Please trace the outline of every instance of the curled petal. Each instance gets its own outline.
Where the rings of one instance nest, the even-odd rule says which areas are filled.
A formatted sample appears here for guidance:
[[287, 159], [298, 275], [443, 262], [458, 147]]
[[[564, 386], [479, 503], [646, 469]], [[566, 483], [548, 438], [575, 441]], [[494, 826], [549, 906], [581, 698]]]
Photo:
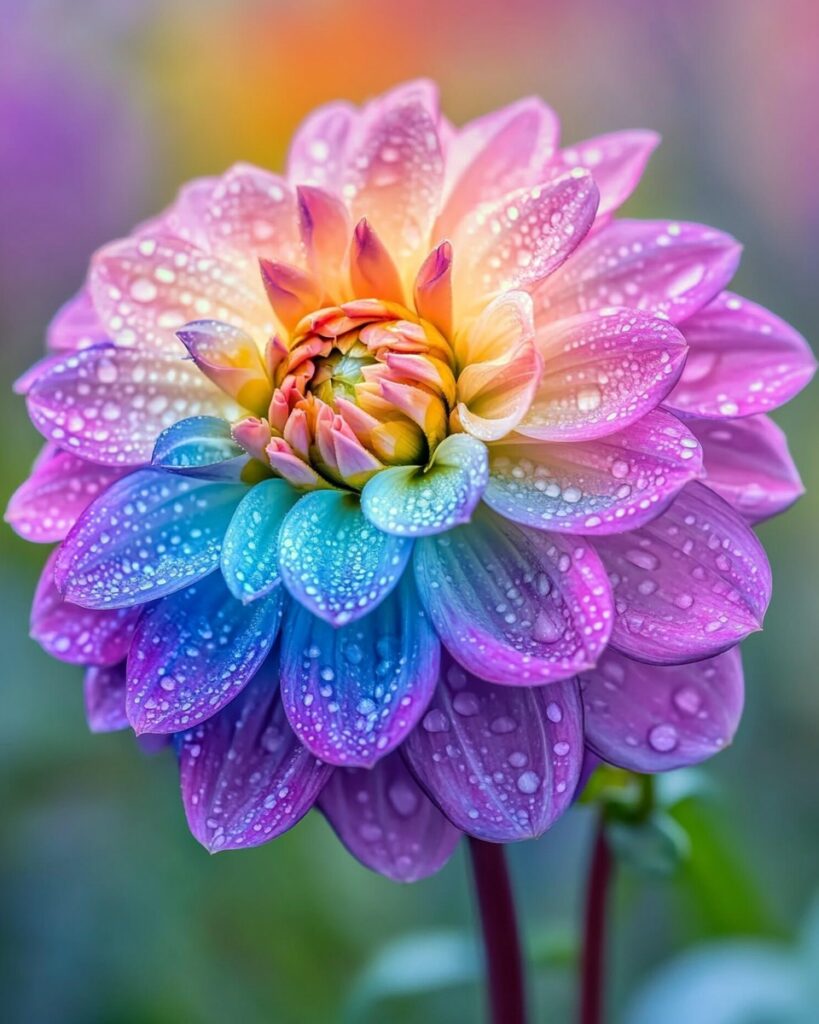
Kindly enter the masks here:
[[445, 647], [468, 671], [492, 682], [516, 686], [534, 685], [566, 678], [593, 664], [608, 640], [612, 617], [611, 596], [605, 572], [594, 552], [577, 538], [567, 538], [513, 524], [480, 505], [469, 525], [417, 541], [414, 563], [420, 596]]
[[209, 415], [230, 419], [237, 411], [236, 406], [193, 366], [175, 355], [103, 345], [71, 353], [48, 365], [30, 386], [27, 397], [28, 410], [33, 423], [44, 436], [85, 459], [105, 465], [133, 466], [149, 462], [158, 435], [182, 416]]
[[308, 185], [301, 185], [297, 189], [302, 240], [306, 251], [308, 266], [316, 280], [320, 281], [325, 291], [325, 303], [339, 301], [346, 296], [346, 277], [341, 270], [350, 237], [350, 224], [348, 212], [340, 199], [330, 192]]
[[298, 822], [312, 807], [333, 769], [319, 761], [298, 742], [287, 722], [278, 689], [276, 659], [270, 658], [230, 706], [179, 737], [178, 748], [182, 797], [189, 826], [194, 836], [211, 852], [257, 846], [282, 834]]
[[312, 185], [336, 191], [341, 183], [341, 177], [345, 162], [347, 140], [352, 126], [357, 115], [354, 106], [343, 102], [334, 102], [319, 108], [303, 121], [293, 138], [288, 157], [287, 175], [291, 185]]
[[431, 252], [420, 268], [414, 286], [414, 302], [419, 316], [433, 324], [446, 338], [452, 334], [452, 265], [453, 257], [452, 246], [448, 241], [444, 241]]
[[280, 581], [278, 561], [278, 537], [284, 517], [300, 496], [284, 480], [270, 479], [261, 482], [251, 488], [239, 504], [231, 519], [223, 541], [220, 561], [222, 572], [229, 589], [235, 598], [246, 603], [268, 594]]
[[364, 217], [356, 226], [353, 236], [350, 254], [350, 278], [354, 295], [360, 298], [372, 298], [377, 297], [381, 300], [403, 304], [405, 300], [399, 273], [387, 249]]
[[448, 436], [436, 449], [429, 467], [409, 466], [390, 468], [376, 474], [364, 487], [361, 497], [361, 508], [366, 517], [382, 531], [402, 536], [420, 536], [443, 532], [468, 521], [484, 490], [488, 477], [488, 461], [486, 448], [481, 442], [463, 433]]
[[148, 606], [142, 613], [129, 651], [127, 665], [127, 714], [136, 733], [174, 733], [188, 728], [212, 716], [232, 700], [252, 678], [270, 650], [278, 632], [282, 613], [281, 591], [247, 606], [235, 600], [218, 573]]
[[116, 665], [104, 667], [100, 666], [92, 666], [87, 669], [84, 676], [84, 699], [87, 722], [90, 730], [95, 733], [104, 733], [122, 730], [129, 727], [125, 706], [126, 681], [124, 661]]
[[490, 448], [490, 478], [484, 497], [485, 502], [504, 517], [537, 528], [592, 535], [626, 531], [646, 523], [660, 513], [686, 483], [702, 474], [702, 451], [694, 434], [671, 414], [659, 410], [649, 413], [622, 431], [597, 440], [550, 444], [521, 438], [510, 438]]
[[731, 647], [752, 632], [760, 628], [771, 594], [771, 571], [763, 548], [746, 523], [718, 495], [700, 483], [689, 484], [663, 514], [638, 530], [594, 540], [611, 579], [617, 613], [611, 638], [612, 646], [635, 659], [656, 664], [675, 664], [710, 657]]
[[668, 405], [681, 413], [715, 419], [749, 415], [774, 409], [790, 400], [811, 380], [816, 368], [816, 361], [805, 339], [789, 325], [769, 311], [745, 299], [727, 292], [683, 324], [682, 330], [691, 349], [679, 382], [668, 398]]
[[552, 165], [556, 171], [567, 168], [582, 167], [592, 172], [600, 194], [598, 217], [606, 215], [621, 205], [631, 194], [641, 178], [649, 158], [660, 142], [660, 137], [656, 132], [641, 130], [624, 130], [597, 136], [575, 144], [560, 151]]
[[679, 323], [709, 303], [729, 282], [739, 263], [741, 248], [733, 238], [710, 227], [688, 223], [618, 219], [585, 241], [571, 261], [543, 283], [536, 297], [537, 312], [552, 321], [605, 307], [626, 306]]
[[422, 716], [437, 681], [440, 644], [418, 600], [411, 576], [407, 576], [397, 590], [366, 617], [337, 629], [294, 603], [285, 625], [282, 649], [281, 687], [287, 715], [298, 737], [317, 756], [333, 764], [370, 767], [401, 743]]
[[262, 259], [260, 265], [262, 279], [268, 299], [278, 319], [285, 329], [292, 334], [297, 324], [320, 304], [320, 286], [311, 274], [288, 264]]
[[571, 805], [579, 777], [584, 754], [582, 709], [576, 680], [566, 680], [546, 686], [520, 687], [498, 687], [464, 671], [459, 664], [445, 658], [441, 680], [421, 725], [413, 731], [404, 748], [413, 772], [447, 816], [462, 831], [490, 842], [508, 842], [538, 837]]
[[448, 861], [461, 835], [425, 794], [408, 770], [400, 754], [394, 753], [384, 758], [370, 770], [352, 768], [336, 770], [320, 796], [319, 805], [338, 836], [353, 856], [368, 868], [397, 882], [413, 882], [434, 874]]
[[198, 416], [182, 420], [168, 428], [157, 438], [151, 461], [153, 466], [174, 471], [194, 471], [213, 468], [244, 455], [243, 449], [234, 441], [229, 423], [221, 418], [207, 416]]
[[314, 614], [337, 627], [360, 618], [375, 609], [397, 584], [409, 559], [413, 541], [384, 533], [371, 524], [363, 514], [357, 497], [341, 491], [327, 490], [306, 494], [287, 514], [279, 536], [279, 559], [282, 578], [291, 595]]
[[609, 648], [595, 668], [579, 677], [585, 713], [586, 743], [606, 761], [636, 772], [658, 772], [698, 763], [708, 758], [730, 743], [741, 717], [744, 693], [742, 664], [738, 647], [710, 659], [677, 666], [643, 665]]
[[88, 288], [84, 287], [79, 293], [63, 305], [49, 325], [47, 333], [47, 347], [50, 352], [67, 352], [90, 347], [108, 341], [108, 336], [94, 307]]
[[128, 471], [86, 461], [68, 452], [56, 450], [33, 468], [31, 475], [12, 495], [5, 513], [5, 519], [20, 536], [31, 541], [48, 543], [64, 539], [84, 509], [109, 486]]
[[268, 377], [261, 352], [252, 337], [242, 330], [229, 324], [213, 320], [202, 320], [188, 323], [176, 333], [199, 370], [223, 392], [235, 401], [241, 407], [259, 415], [266, 414], [272, 395], [272, 386]]
[[687, 351], [685, 340], [676, 328], [667, 322], [630, 309], [604, 309], [545, 326], [538, 332], [537, 345], [545, 367], [544, 374], [529, 411], [517, 428], [519, 433], [542, 440], [574, 441], [595, 439], [622, 430], [656, 407], [673, 387], [682, 369]]
[[513, 289], [531, 290], [562, 264], [581, 242], [593, 222], [598, 198], [596, 187], [589, 173], [577, 170], [549, 183], [514, 191], [491, 203], [483, 205], [463, 221], [453, 240], [456, 256], [454, 275], [456, 305], [464, 313], [484, 303], [487, 296]]
[[57, 552], [53, 552], [49, 557], [40, 579], [31, 610], [30, 635], [47, 653], [62, 661], [74, 664], [106, 666], [115, 665], [126, 657], [140, 610], [131, 608], [104, 610], [84, 608], [64, 600], [53, 581]]
[[692, 420], [688, 424], [703, 447], [707, 484], [749, 521], [755, 523], [784, 511], [804, 493], [804, 487], [789, 451], [785, 434], [774, 422], [764, 415], [728, 421]]
[[247, 490], [241, 484], [206, 480], [152, 469], [137, 471], [116, 482], [82, 514], [59, 550], [54, 581], [68, 600], [90, 608], [118, 608], [141, 604], [181, 589], [213, 571], [218, 565], [221, 542], [234, 510]]

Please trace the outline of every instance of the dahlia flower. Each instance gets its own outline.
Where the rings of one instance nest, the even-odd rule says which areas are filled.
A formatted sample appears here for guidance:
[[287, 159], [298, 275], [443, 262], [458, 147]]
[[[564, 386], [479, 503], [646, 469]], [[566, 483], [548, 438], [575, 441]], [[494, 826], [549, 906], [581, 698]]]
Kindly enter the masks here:
[[742, 712], [743, 682], [738, 643], [761, 625], [772, 587], [769, 565], [751, 525], [786, 508], [802, 490], [783, 435], [766, 415], [805, 386], [815, 367], [805, 340], [774, 314], [726, 290], [741, 254], [732, 237], [699, 224], [616, 218], [659, 140], [651, 131], [620, 131], [560, 149], [556, 116], [539, 99], [526, 99], [456, 129], [442, 116], [432, 84], [406, 84], [358, 109], [339, 102], [319, 109], [297, 130], [285, 177], [247, 165], [188, 184], [165, 212], [95, 254], [84, 289], [59, 312], [48, 333], [49, 354], [19, 382], [46, 447], [6, 513], [15, 530], [32, 541], [55, 543], [34, 600], [31, 634], [54, 657], [84, 666], [89, 727], [173, 738], [189, 828], [212, 851], [258, 845], [283, 833], [316, 804], [357, 859], [391, 878], [410, 881], [440, 869], [462, 833], [498, 844], [539, 836], [572, 804], [585, 752], [638, 772], [662, 771], [706, 759], [730, 741]]

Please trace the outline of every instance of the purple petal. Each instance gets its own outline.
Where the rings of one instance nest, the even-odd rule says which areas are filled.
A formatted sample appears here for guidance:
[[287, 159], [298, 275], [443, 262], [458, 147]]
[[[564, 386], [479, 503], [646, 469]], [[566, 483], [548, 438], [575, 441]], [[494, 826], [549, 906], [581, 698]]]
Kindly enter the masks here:
[[257, 846], [278, 836], [296, 824], [313, 805], [333, 769], [319, 761], [300, 744], [289, 727], [279, 695], [276, 660], [271, 657], [244, 690], [226, 709], [179, 737], [178, 746], [182, 795], [189, 826], [194, 836], [211, 852]]
[[124, 475], [127, 470], [98, 465], [63, 451], [52, 451], [34, 467], [31, 475], [11, 497], [4, 518], [20, 536], [31, 541], [48, 543], [63, 540], [85, 508], [111, 484]]
[[116, 664], [125, 658], [130, 646], [140, 609], [129, 608], [106, 610], [84, 608], [63, 599], [54, 582], [54, 571], [58, 553], [54, 550], [49, 557], [40, 579], [32, 606], [30, 625], [30, 635], [47, 653], [64, 662], [74, 664], [108, 666]]
[[354, 857], [367, 867], [397, 882], [413, 882], [432, 875], [442, 868], [452, 854], [461, 834], [425, 794], [406, 767], [400, 754], [396, 752], [387, 756], [371, 769], [337, 769], [322, 793], [318, 803], [340, 839]]
[[292, 185], [313, 185], [334, 190], [339, 186], [345, 159], [345, 149], [351, 126], [356, 116], [355, 109], [349, 103], [333, 102], [320, 107], [304, 120], [294, 135], [288, 157], [287, 177]]
[[280, 590], [250, 605], [244, 605], [233, 597], [219, 574], [214, 574], [145, 609], [138, 623], [128, 656], [127, 673], [127, 709], [130, 722], [137, 733], [171, 733], [186, 729], [214, 715], [238, 694], [255, 674], [270, 650], [278, 632], [282, 615], [282, 596]]
[[570, 538], [513, 524], [480, 505], [471, 523], [441, 535], [421, 539], [416, 543], [415, 570], [419, 592], [440, 638], [453, 656], [469, 671], [492, 682], [514, 686], [539, 684], [569, 677], [594, 663], [608, 640], [612, 619], [611, 596], [605, 572], [595, 553], [578, 538]]
[[745, 416], [771, 410], [787, 402], [806, 386], [815, 372], [816, 361], [805, 339], [789, 325], [766, 309], [727, 291], [683, 325], [682, 330], [691, 349], [680, 381], [669, 397], [668, 404], [676, 410], [696, 416], [714, 418]]
[[741, 717], [744, 692], [741, 658], [738, 647], [707, 660], [671, 667], [642, 664], [608, 649], [595, 669], [583, 674], [580, 680], [585, 716], [586, 741], [593, 750], [608, 762], [636, 772], [657, 772], [694, 764], [711, 757], [731, 741]]
[[406, 757], [420, 782], [452, 822], [463, 831], [490, 842], [510, 842], [540, 836], [572, 803], [584, 755], [582, 709], [576, 680], [566, 680], [544, 686], [522, 687], [498, 687], [467, 673], [455, 662], [445, 657], [440, 682], [424, 719], [405, 744]]
[[89, 728], [92, 732], [102, 733], [122, 730], [130, 726], [125, 707], [126, 678], [124, 661], [116, 665], [104, 667], [92, 666], [86, 670], [84, 678], [84, 696], [86, 715]]
[[784, 511], [805, 492], [797, 469], [790, 455], [785, 434], [774, 422], [764, 415], [729, 421], [691, 420], [689, 426], [702, 444], [708, 485], [750, 522], [756, 523]]
[[68, 352], [86, 348], [108, 341], [108, 336], [93, 305], [88, 288], [84, 288], [64, 305], [50, 323], [47, 334], [47, 346], [50, 352]]
[[611, 638], [612, 646], [638, 660], [661, 664], [677, 664], [707, 658], [724, 651], [760, 627], [771, 593], [771, 572], [764, 550], [749, 527], [726, 502], [701, 483], [690, 483], [661, 516], [634, 532], [595, 539], [595, 545], [610, 575], [617, 613]]
[[401, 743], [422, 716], [436, 683], [439, 665], [439, 643], [421, 607], [411, 575], [407, 574], [397, 590], [365, 618], [337, 629], [297, 605], [292, 605], [283, 634], [281, 676], [282, 695], [290, 722], [299, 738], [315, 755], [333, 764], [369, 767]]
[[241, 484], [205, 480], [152, 469], [137, 471], [115, 483], [83, 512], [61, 547], [55, 570], [55, 583], [69, 601], [91, 608], [116, 608], [145, 603], [185, 587], [215, 569], [219, 562], [221, 543], [231, 517], [247, 488]]
[[618, 219], [586, 240], [567, 265], [546, 281], [536, 295], [536, 307], [539, 315], [553, 321], [604, 307], [627, 306], [678, 323], [704, 307], [727, 285], [738, 266], [741, 249], [734, 239], [714, 229], [696, 224]]
[[686, 344], [678, 330], [666, 321], [654, 318], [636, 310], [608, 308], [555, 323], [546, 322], [538, 331], [537, 346], [545, 365], [544, 374], [529, 411], [516, 428], [518, 433], [541, 440], [572, 441], [595, 439], [623, 429], [657, 407], [677, 381], [685, 360]]
[[697, 439], [679, 420], [664, 411], [653, 411], [624, 430], [595, 441], [550, 444], [527, 439], [511, 440], [491, 446], [489, 483], [483, 501], [504, 517], [533, 527], [582, 534], [607, 534], [632, 529], [656, 517], [685, 484], [699, 475], [702, 469], [702, 454]]
[[183, 417], [206, 414], [227, 418], [238, 415], [238, 408], [189, 362], [184, 361], [177, 352], [169, 354], [102, 345], [68, 354], [55, 361], [49, 361], [34, 379], [27, 392], [28, 411], [35, 427], [48, 439], [90, 461], [109, 465], [133, 466], [150, 461], [155, 441], [162, 431]]

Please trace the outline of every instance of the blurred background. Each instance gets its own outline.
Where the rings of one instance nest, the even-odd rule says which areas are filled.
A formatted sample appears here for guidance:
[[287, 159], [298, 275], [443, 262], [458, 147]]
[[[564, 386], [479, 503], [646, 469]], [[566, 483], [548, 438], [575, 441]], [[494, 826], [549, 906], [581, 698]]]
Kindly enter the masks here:
[[[40, 443], [10, 382], [39, 356], [51, 314], [79, 286], [91, 251], [165, 205], [186, 178], [221, 171], [240, 158], [279, 170], [294, 127], [315, 104], [340, 96], [358, 101], [408, 76], [427, 74], [439, 80], [446, 111], [456, 123], [528, 93], [539, 93], [560, 111], [566, 142], [616, 128], [653, 127], [665, 137], [629, 213], [704, 221], [735, 234], [747, 247], [735, 288], [779, 312], [811, 339], [819, 329], [817, 302], [819, 7], [813, 0], [572, 0], [302, 0], [297, 4], [265, 0], [0, 0], [0, 377], [0, 503], [21, 482]], [[349, 857], [317, 814], [272, 846], [210, 858], [187, 833], [170, 756], [147, 759], [125, 733], [91, 738], [84, 723], [79, 670], [52, 662], [27, 637], [28, 606], [45, 552], [0, 529], [3, 677], [0, 722], [0, 1017], [30, 1024], [153, 1024], [225, 1021], [325, 1024], [337, 1021], [454, 1022], [480, 1019], [472, 909], [462, 850], [439, 876], [408, 889], [370, 874]], [[816, 584], [819, 573], [819, 408], [811, 391], [776, 418], [787, 429], [809, 493], [791, 512], [761, 530], [777, 581], [766, 630], [746, 643], [747, 712], [735, 745], [699, 773], [668, 779], [663, 792], [691, 839], [692, 853], [675, 871], [647, 870], [654, 854], [626, 857], [615, 886], [610, 974], [611, 1020], [625, 1024], [793, 1024], [819, 1020], [819, 918], [808, 910], [819, 889], [819, 637]], [[590, 811], [580, 806], [539, 842], [509, 849], [541, 1020], [571, 1020], [578, 918], [591, 829]]]

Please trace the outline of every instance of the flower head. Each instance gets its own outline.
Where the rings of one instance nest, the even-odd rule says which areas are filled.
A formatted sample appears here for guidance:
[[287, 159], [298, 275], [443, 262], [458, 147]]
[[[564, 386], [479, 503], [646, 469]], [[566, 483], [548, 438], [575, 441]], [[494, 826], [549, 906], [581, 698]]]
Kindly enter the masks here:
[[725, 291], [739, 259], [739, 245], [720, 231], [690, 223], [615, 219], [658, 141], [651, 132], [619, 132], [560, 150], [553, 112], [530, 98], [456, 129], [439, 113], [435, 88], [416, 81], [356, 109], [335, 103], [312, 114], [293, 141], [286, 178], [245, 165], [186, 186], [168, 211], [94, 255], [86, 287], [58, 315], [49, 333], [49, 355], [19, 383], [47, 447], [6, 513], [23, 537], [58, 544], [33, 603], [32, 634], [55, 657], [85, 665], [90, 727], [175, 737], [188, 823], [212, 850], [258, 845], [288, 829], [317, 802], [354, 855], [390, 877], [411, 880], [440, 868], [462, 832], [501, 843], [539, 835], [572, 803], [586, 749], [620, 766], [650, 772], [701, 761], [731, 741], [743, 704], [738, 642], [760, 626], [770, 595], [769, 565], [749, 523], [782, 511], [801, 491], [783, 436], [765, 415], [804, 387], [815, 367], [805, 341], [772, 313]]

